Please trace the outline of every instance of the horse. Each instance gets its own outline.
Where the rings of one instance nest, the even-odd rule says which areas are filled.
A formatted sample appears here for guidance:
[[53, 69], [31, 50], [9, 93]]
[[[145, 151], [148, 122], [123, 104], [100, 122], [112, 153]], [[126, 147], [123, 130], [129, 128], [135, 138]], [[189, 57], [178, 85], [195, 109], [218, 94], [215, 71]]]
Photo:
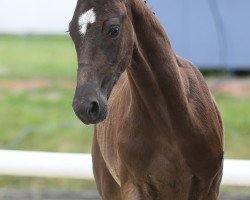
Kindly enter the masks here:
[[85, 124], [95, 124], [92, 147], [93, 170], [98, 192], [103, 200], [217, 200], [222, 176], [224, 148], [223, 135], [223, 125], [219, 110], [212, 95], [209, 90], [201, 73], [191, 62], [175, 54], [165, 31], [152, 11], [143, 0], [78, 0], [72, 19], [69, 25], [69, 33], [75, 45], [78, 63], [76, 88], [72, 104], [73, 109], [78, 118]]

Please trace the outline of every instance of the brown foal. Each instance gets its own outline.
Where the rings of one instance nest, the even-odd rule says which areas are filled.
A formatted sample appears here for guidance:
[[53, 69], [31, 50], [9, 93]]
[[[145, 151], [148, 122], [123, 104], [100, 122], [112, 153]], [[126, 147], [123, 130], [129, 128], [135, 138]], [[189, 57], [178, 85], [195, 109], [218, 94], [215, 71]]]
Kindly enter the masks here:
[[75, 12], [69, 27], [71, 37], [75, 45], [79, 64], [77, 76], [77, 85], [73, 105], [74, 111], [84, 124], [96, 124], [92, 150], [94, 174], [98, 190], [103, 200], [217, 200], [223, 167], [223, 128], [221, 118], [216, 105], [200, 72], [188, 61], [175, 55], [165, 32], [152, 12], [142, 0], [78, 0]]

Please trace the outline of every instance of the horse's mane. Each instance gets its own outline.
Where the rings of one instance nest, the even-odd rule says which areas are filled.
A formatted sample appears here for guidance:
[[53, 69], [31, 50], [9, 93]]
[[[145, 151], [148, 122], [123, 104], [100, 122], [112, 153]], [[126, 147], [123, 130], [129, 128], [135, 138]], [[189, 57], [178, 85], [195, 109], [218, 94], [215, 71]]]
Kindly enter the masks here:
[[131, 10], [134, 11], [133, 14], [134, 15], [133, 17], [134, 19], [139, 16], [135, 16], [136, 14], [139, 15], [143, 16], [148, 20], [145, 20], [148, 26], [143, 27], [145, 28], [150, 28], [150, 31], [154, 30], [155, 31], [159, 34], [164, 34], [164, 37], [166, 37], [166, 34], [164, 29], [155, 15], [155, 14], [148, 6], [146, 2], [147, 1], [139, 0], [129, 0], [130, 2]]

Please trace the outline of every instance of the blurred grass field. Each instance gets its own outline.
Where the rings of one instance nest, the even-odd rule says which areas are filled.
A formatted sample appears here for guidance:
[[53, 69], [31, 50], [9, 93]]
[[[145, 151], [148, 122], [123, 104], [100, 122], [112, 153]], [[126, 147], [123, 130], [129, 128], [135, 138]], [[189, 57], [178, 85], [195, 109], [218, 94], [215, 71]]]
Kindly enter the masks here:
[[[38, 151], [71, 152], [77, 153], [86, 152], [90, 153], [93, 127], [83, 125], [75, 116], [71, 107], [71, 103], [74, 93], [76, 70], [76, 57], [74, 47], [69, 37], [65, 36], [0, 36], [0, 149], [9, 149]], [[250, 159], [249, 147], [250, 145], [250, 93], [239, 97], [234, 95], [217, 92], [214, 95], [222, 113], [225, 129], [226, 149], [225, 153], [227, 158]], [[79, 188], [91, 186], [94, 184], [75, 180], [53, 180], [24, 178], [0, 177], [0, 187], [32, 187], [46, 187], [51, 186], [65, 188]]]

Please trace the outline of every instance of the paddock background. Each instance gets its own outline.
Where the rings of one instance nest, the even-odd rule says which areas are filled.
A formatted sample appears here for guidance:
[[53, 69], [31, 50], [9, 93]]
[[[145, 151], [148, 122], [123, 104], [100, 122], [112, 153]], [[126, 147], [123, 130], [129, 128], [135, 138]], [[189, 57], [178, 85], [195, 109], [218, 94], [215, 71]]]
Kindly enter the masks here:
[[[73, 96], [75, 84], [76, 61], [74, 47], [69, 37], [65, 34], [75, 6], [76, 0], [0, 0], [0, 142], [0, 149], [65, 152], [78, 153], [89, 153], [91, 144], [92, 128], [83, 125], [76, 119], [71, 108], [71, 101]], [[199, 51], [212, 56], [203, 60], [212, 68], [220, 61], [225, 62], [225, 59], [219, 59], [218, 53], [219, 49], [219, 43], [223, 42], [218, 40], [211, 16], [207, 18], [209, 5], [206, 1], [191, 1], [177, 0], [175, 5], [172, 0], [163, 1], [155, 0], [155, 4], [151, 6], [160, 18], [164, 12], [165, 14], [162, 18], [174, 47], [179, 54], [188, 58], [203, 67], [200, 61]], [[233, 77], [227, 73], [218, 74], [209, 72], [206, 78], [211, 90], [215, 96], [222, 113], [225, 126], [226, 148], [226, 158], [250, 159], [249, 147], [250, 143], [250, 77]], [[61, 179], [24, 178], [1, 176], [0, 181], [0, 199], [16, 199], [15, 195], [24, 196], [24, 199], [55, 199], [59, 196], [75, 195], [82, 198], [84, 194], [80, 192], [83, 188], [87, 190], [94, 188], [94, 182], [88, 181]], [[245, 11], [249, 6], [245, 0], [231, 1], [221, 1], [219, 6], [223, 6], [223, 2], [227, 3], [226, 12], [233, 8], [241, 13], [232, 13], [229, 24], [237, 24], [237, 29], [243, 32], [239, 35], [231, 36], [228, 40], [235, 44], [234, 39], [240, 40], [238, 53], [244, 55], [244, 58], [249, 59], [248, 53], [249, 47], [245, 37], [248, 33], [246, 29], [249, 22]], [[249, 199], [250, 188], [238, 187], [222, 187], [223, 196], [230, 195], [232, 200]], [[192, 35], [191, 30], [186, 28], [192, 40], [182, 39], [183, 25], [188, 27], [189, 17], [194, 27], [193, 29], [198, 35]], [[228, 62], [218, 67], [236, 69], [242, 65], [233, 65], [229, 66]], [[178, 13], [187, 9], [188, 18], [184, 14], [178, 17]], [[205, 30], [206, 33], [212, 33], [210, 38], [200, 32]], [[166, 8], [171, 8], [168, 12], [157, 8]], [[204, 48], [204, 44], [212, 44], [209, 48]], [[237, 49], [227, 47], [226, 51]], [[235, 63], [241, 60], [232, 58]], [[173, 10], [174, 17], [169, 16]], [[206, 10], [205, 14], [199, 6]], [[238, 17], [244, 17], [240, 21]], [[189, 53], [185, 54], [185, 48]], [[174, 40], [180, 38], [179, 42]], [[193, 41], [196, 37], [198, 41]], [[209, 23], [202, 20], [206, 19]], [[148, 2], [152, 4], [153, 0]]]
[[[250, 42], [249, 38], [250, 32], [249, 12], [250, 4], [249, 0], [222, 0], [218, 1], [214, 0], [174, 0], [148, 0], [148, 5], [160, 20], [167, 31], [173, 46], [177, 54], [181, 55], [192, 61], [198, 66], [203, 69], [225, 69], [233, 72], [236, 70], [250, 70], [250, 57], [249, 53], [250, 47]], [[0, 20], [0, 33], [29, 34], [63, 34], [67, 29], [68, 24], [71, 19], [76, 4], [76, 0], [36, 0], [36, 2], [29, 0], [0, 0], [0, 19], [7, 19], [5, 20]]]

